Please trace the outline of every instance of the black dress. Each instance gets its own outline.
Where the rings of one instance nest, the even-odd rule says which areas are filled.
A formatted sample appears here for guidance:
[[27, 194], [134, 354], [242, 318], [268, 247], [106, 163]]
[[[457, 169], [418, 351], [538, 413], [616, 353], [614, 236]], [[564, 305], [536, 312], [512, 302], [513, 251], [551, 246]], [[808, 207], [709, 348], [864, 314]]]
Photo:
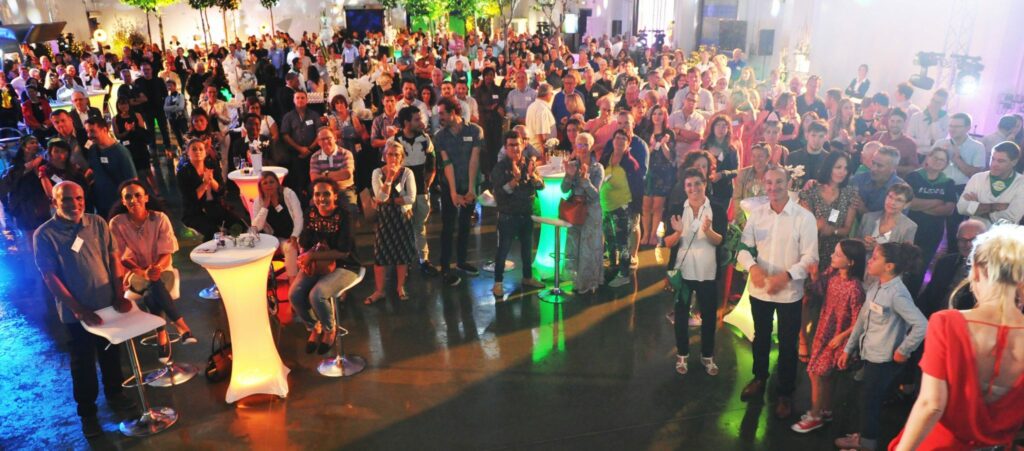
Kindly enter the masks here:
[[[413, 177], [411, 170], [403, 168], [404, 174], [392, 183], [390, 199], [386, 202], [379, 203], [377, 207], [377, 215], [376, 236], [374, 248], [375, 265], [384, 266], [410, 264], [418, 260], [415, 248], [415, 237], [411, 214], [407, 213], [408, 207], [394, 203], [394, 200], [402, 198], [402, 193], [396, 190], [402, 185], [406, 177]], [[374, 174], [381, 174], [382, 170]]]
[[148, 133], [137, 121], [133, 112], [130, 116], [126, 118], [119, 115], [115, 117], [115, 125], [118, 131], [123, 131], [127, 124], [135, 124], [134, 128], [124, 136], [121, 142], [128, 150], [137, 173], [148, 172], [151, 164], [151, 158], [148, 147]]

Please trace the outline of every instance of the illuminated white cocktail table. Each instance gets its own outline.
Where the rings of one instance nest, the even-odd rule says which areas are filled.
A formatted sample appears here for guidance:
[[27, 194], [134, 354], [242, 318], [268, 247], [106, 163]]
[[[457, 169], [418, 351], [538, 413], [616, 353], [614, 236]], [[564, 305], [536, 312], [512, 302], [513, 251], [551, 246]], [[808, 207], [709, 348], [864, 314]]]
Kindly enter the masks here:
[[[246, 174], [246, 170], [237, 169], [228, 173], [228, 179], [232, 181], [238, 185], [243, 205], [249, 212], [251, 217], [253, 216], [252, 207], [254, 202], [258, 196], [259, 190], [258, 185], [260, 174], [250, 170]], [[284, 178], [289, 173], [287, 168], [275, 166], [263, 166], [262, 171], [270, 171], [276, 174], [279, 182], [283, 182]]]
[[[564, 249], [565, 237], [565, 230], [556, 230], [555, 226], [542, 222], [540, 229], [540, 234], [533, 263], [533, 270], [542, 280], [550, 277], [562, 268], [555, 268], [556, 261], [552, 254], [556, 250], [555, 240], [559, 241], [558, 249]], [[560, 200], [565, 196], [561, 189], [561, 184], [565, 175], [560, 160], [538, 168], [539, 173], [545, 184], [544, 189], [538, 192], [540, 211], [540, 217], [547, 218], [558, 218]]]
[[[270, 235], [262, 233], [255, 247], [236, 247], [229, 238], [225, 247], [218, 249], [214, 241], [208, 241], [196, 247], [189, 257], [208, 271], [219, 289], [228, 318], [233, 356], [231, 377], [225, 401], [231, 403], [253, 394], [269, 394], [286, 397], [288, 393], [287, 375], [290, 371], [282, 362], [273, 339], [266, 302], [267, 272], [273, 255], [278, 246], [278, 240]], [[217, 249], [212, 254], [207, 252], [211, 249]]]

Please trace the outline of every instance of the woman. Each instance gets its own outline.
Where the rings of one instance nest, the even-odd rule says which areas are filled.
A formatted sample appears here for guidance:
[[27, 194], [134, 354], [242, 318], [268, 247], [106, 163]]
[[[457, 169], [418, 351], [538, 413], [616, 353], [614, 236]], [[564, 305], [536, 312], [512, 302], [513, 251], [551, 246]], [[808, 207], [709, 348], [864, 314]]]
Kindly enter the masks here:
[[418, 258], [415, 248], [415, 236], [412, 224], [412, 207], [417, 195], [417, 188], [414, 174], [411, 169], [404, 167], [405, 148], [398, 140], [388, 140], [384, 148], [385, 165], [374, 170], [371, 176], [374, 203], [377, 205], [377, 218], [374, 249], [374, 269], [376, 289], [363, 303], [369, 305], [385, 298], [385, 273], [389, 266], [394, 266], [397, 274], [397, 291], [399, 299], [404, 301], [409, 299], [405, 286], [409, 264], [416, 262]]
[[[86, 176], [81, 170], [70, 162], [71, 147], [64, 139], [54, 138], [49, 141], [47, 150], [48, 160], [38, 170], [38, 176], [45, 194], [50, 199], [53, 186], [65, 180], [73, 181], [83, 188], [88, 188]], [[87, 196], [87, 211], [91, 211], [91, 201]]]
[[[783, 92], [777, 96], [774, 103], [774, 107], [772, 111], [778, 115], [778, 120], [781, 127], [781, 132], [779, 138], [779, 142], [783, 143], [795, 140], [800, 132], [801, 118], [797, 111], [794, 93], [790, 92]], [[788, 148], [793, 149], [793, 147], [785, 146]]]
[[13, 86], [8, 83], [6, 77], [0, 74], [0, 127], [9, 128], [17, 127], [18, 123], [22, 118], [22, 111], [19, 98], [17, 93]]
[[355, 156], [356, 173], [355, 174], [356, 192], [360, 192], [364, 189], [369, 188], [371, 184], [371, 175], [374, 169], [380, 165], [381, 157], [378, 150], [366, 144], [369, 138], [369, 133], [362, 121], [355, 117], [351, 112], [348, 101], [344, 95], [338, 94], [331, 99], [331, 111], [326, 118], [328, 126], [337, 138], [338, 145], [352, 152]]
[[304, 220], [304, 227], [298, 241], [302, 252], [298, 257], [299, 275], [290, 288], [289, 297], [295, 313], [310, 332], [305, 349], [306, 353], [325, 354], [331, 347], [336, 337], [335, 295], [346, 286], [351, 285], [357, 276], [351, 269], [359, 267], [354, 255], [355, 245], [350, 218], [345, 209], [337, 207], [339, 190], [335, 182], [325, 178], [318, 178], [312, 182], [313, 199]]
[[431, 86], [423, 86], [419, 92], [419, 99], [427, 106], [427, 110], [431, 111], [436, 104], [436, 100], [434, 95], [434, 91]]
[[314, 67], [307, 71], [306, 92], [310, 94], [315, 94], [314, 99], [321, 99], [315, 102], [311, 100], [309, 103], [309, 108], [321, 115], [325, 114], [325, 107], [323, 100], [327, 93], [327, 85], [326, 80], [322, 79], [321, 76], [320, 71]]
[[136, 172], [145, 179], [151, 189], [156, 188], [153, 172], [151, 168], [151, 157], [148, 144], [149, 135], [145, 122], [140, 113], [132, 111], [127, 98], [118, 98], [116, 105], [117, 114], [112, 122], [112, 129], [115, 136], [128, 151], [131, 156]]
[[674, 133], [667, 128], [667, 115], [664, 108], [660, 106], [654, 106], [651, 113], [652, 123], [651, 131], [646, 138], [650, 151], [648, 170], [645, 180], [645, 187], [642, 208], [640, 245], [657, 246], [658, 239], [657, 234], [658, 226], [664, 213], [665, 201], [675, 183], [676, 162]]
[[186, 143], [187, 159], [177, 172], [177, 179], [183, 202], [182, 224], [194, 229], [208, 239], [212, 238], [214, 233], [233, 226], [244, 226], [244, 222], [230, 210], [223, 200], [225, 189], [219, 166], [210, 163], [207, 154], [206, 141], [192, 140]]
[[286, 273], [289, 281], [294, 280], [298, 272], [297, 260], [298, 250], [298, 239], [303, 228], [303, 214], [300, 202], [294, 191], [282, 185], [274, 172], [264, 170], [260, 175], [258, 182], [258, 195], [254, 202], [251, 211], [255, 213], [251, 224], [256, 230], [273, 235], [279, 240], [279, 248], [284, 256]]
[[[936, 146], [926, 157], [923, 167], [906, 175], [906, 181], [914, 191], [914, 198], [910, 203], [908, 216], [918, 227], [918, 232], [915, 236], [914, 244], [921, 248], [923, 263], [927, 269], [945, 233], [946, 218], [953, 213], [957, 199], [954, 182], [943, 173], [949, 162], [949, 151]], [[914, 287], [911, 283], [912, 292]]]
[[262, 136], [269, 136], [272, 142], [277, 142], [279, 138], [279, 129], [274, 119], [269, 115], [262, 115], [262, 106], [258, 98], [254, 96], [246, 97], [246, 110], [248, 114], [253, 114], [260, 117], [260, 129], [259, 134]]
[[742, 69], [741, 70], [739, 78], [734, 84], [734, 89], [753, 90], [757, 88], [758, 84], [753, 67], [747, 66]]
[[828, 141], [839, 140], [843, 142], [849, 149], [856, 143], [854, 139], [857, 135], [855, 129], [855, 110], [853, 102], [848, 98], [843, 98], [838, 105], [838, 114], [829, 121], [829, 126]]
[[[133, 295], [142, 299], [151, 314], [159, 315], [163, 313], [173, 322], [180, 335], [180, 343], [188, 345], [199, 342], [192, 334], [189, 327], [174, 305], [171, 292], [178, 276], [172, 267], [172, 256], [179, 249], [170, 219], [152, 203], [147, 188], [140, 182], [134, 179], [123, 182], [119, 188], [122, 203], [115, 206], [110, 213], [111, 219], [109, 223], [112, 240], [114, 244], [114, 257], [125, 270], [124, 286], [129, 296]], [[161, 362], [166, 363], [171, 356], [171, 345], [164, 326], [157, 329], [157, 342], [160, 348], [159, 355]]]
[[3, 177], [3, 184], [8, 192], [5, 197], [3, 204], [15, 219], [18, 229], [29, 234], [51, 217], [47, 192], [44, 192], [38, 171], [46, 162], [40, 152], [39, 140], [31, 134], [20, 139], [18, 148], [7, 171]]
[[734, 182], [734, 187], [733, 202], [739, 209], [734, 215], [741, 229], [745, 223], [746, 213], [741, 207], [743, 200], [750, 198], [764, 196], [766, 192], [763, 182], [763, 176], [770, 163], [769, 151], [764, 142], [754, 144], [751, 148], [751, 165], [741, 169], [738, 174]]
[[913, 189], [905, 183], [898, 183], [893, 185], [888, 189], [883, 211], [865, 213], [863, 217], [858, 231], [855, 237], [863, 239], [866, 243], [870, 253], [876, 245], [890, 242], [913, 243], [916, 237], [918, 225], [906, 216], [903, 212], [914, 198]]
[[603, 260], [604, 246], [602, 230], [602, 212], [600, 194], [604, 176], [604, 169], [592, 152], [594, 137], [588, 133], [579, 133], [576, 138], [570, 158], [562, 162], [565, 173], [561, 186], [562, 191], [583, 200], [586, 207], [586, 219], [583, 224], [568, 229], [566, 241], [567, 266], [570, 271], [575, 270], [574, 294], [580, 295], [594, 292], [603, 281]]
[[609, 284], [613, 289], [630, 282], [631, 248], [627, 240], [632, 228], [629, 207], [632, 197], [632, 193], [627, 174], [639, 170], [639, 164], [627, 150], [627, 136], [624, 130], [615, 130], [612, 140], [612, 151], [607, 158], [606, 178], [600, 189], [600, 196], [603, 215], [603, 224], [604, 236], [609, 255], [610, 269], [618, 275]]
[[799, 204], [812, 212], [817, 220], [819, 250], [819, 270], [823, 271], [828, 267], [832, 252], [838, 242], [849, 236], [856, 218], [856, 211], [853, 204], [857, 196], [857, 188], [848, 184], [851, 173], [849, 166], [850, 160], [848, 155], [843, 152], [828, 153], [813, 182], [799, 193]]
[[1024, 227], [1016, 225], [999, 225], [977, 237], [968, 260], [973, 262], [966, 282], [977, 299], [977, 305], [971, 310], [945, 310], [933, 314], [927, 329], [924, 354], [920, 365], [924, 373], [919, 394], [904, 429], [889, 446], [890, 450], [928, 450], [1013, 449], [1012, 441], [1024, 424], [1024, 387], [1021, 383], [1024, 367], [1019, 357], [1024, 351], [1024, 319], [1019, 302], [1019, 290], [1024, 282]]
[[[687, 200], [682, 214], [672, 216], [671, 223], [674, 233], [665, 236], [665, 246], [679, 248], [670, 273], [670, 280], [681, 281], [676, 290], [675, 317], [688, 315], [691, 305], [691, 290], [696, 293], [701, 316], [710, 320], [701, 323], [701, 363], [708, 375], [715, 376], [719, 370], [713, 359], [715, 330], [717, 322], [710, 319], [717, 317], [717, 248], [722, 242], [727, 226], [727, 216], [724, 207], [711, 203], [706, 194], [706, 177], [699, 169], [691, 168], [684, 172], [682, 177], [687, 196]], [[689, 327], [687, 323], [674, 322], [677, 351], [676, 372], [685, 375], [688, 370], [687, 360], [689, 352]], [[672, 270], [680, 273], [672, 275]]]
[[710, 174], [709, 178], [711, 189], [710, 200], [728, 210], [733, 193], [732, 180], [736, 175], [738, 168], [738, 154], [732, 139], [731, 125], [728, 117], [722, 114], [717, 114], [709, 121], [708, 134], [700, 148], [707, 151], [716, 159], [716, 171]]
[[[193, 141], [203, 141], [207, 160], [210, 166], [217, 165], [220, 160], [218, 156], [221, 143], [221, 135], [210, 128], [210, 119], [206, 112], [200, 108], [196, 108], [192, 110], [190, 118], [190, 126], [189, 131], [185, 134], [186, 142]], [[179, 170], [188, 160], [187, 156], [180, 160], [178, 166]]]

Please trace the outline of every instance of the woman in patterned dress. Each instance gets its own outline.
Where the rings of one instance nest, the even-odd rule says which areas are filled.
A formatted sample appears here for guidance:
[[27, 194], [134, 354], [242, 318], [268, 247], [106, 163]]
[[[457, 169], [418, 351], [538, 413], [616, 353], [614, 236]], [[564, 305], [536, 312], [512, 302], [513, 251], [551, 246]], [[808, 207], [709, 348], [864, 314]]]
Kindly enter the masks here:
[[826, 421], [831, 419], [831, 396], [833, 376], [846, 343], [865, 299], [865, 294], [862, 285], [866, 262], [866, 248], [862, 241], [847, 239], [835, 244], [827, 271], [819, 277], [817, 265], [813, 264], [808, 269], [812, 282], [807, 295], [824, 298], [824, 306], [819, 318], [810, 358], [807, 369], [812, 385], [812, 407], [792, 428], [796, 432], [805, 433], [822, 427]]
[[602, 223], [602, 213], [599, 192], [604, 179], [604, 170], [602, 165], [597, 161], [592, 152], [594, 140], [593, 136], [584, 132], [577, 135], [572, 156], [563, 163], [566, 174], [560, 186], [563, 192], [584, 196], [586, 200], [587, 215], [584, 224], [567, 229], [567, 248], [568, 262], [567, 266], [575, 269], [574, 294], [592, 293], [603, 283], [603, 257], [604, 247]]
[[376, 290], [365, 300], [364, 304], [372, 304], [384, 298], [385, 271], [387, 266], [395, 266], [397, 274], [397, 290], [399, 298], [403, 301], [409, 299], [404, 287], [409, 263], [416, 261], [417, 255], [414, 247], [415, 237], [412, 225], [412, 204], [417, 195], [414, 175], [412, 170], [403, 166], [405, 150], [402, 144], [395, 140], [389, 140], [384, 148], [385, 165], [374, 170], [371, 177], [374, 199], [377, 206], [377, 215], [376, 238], [374, 248]]

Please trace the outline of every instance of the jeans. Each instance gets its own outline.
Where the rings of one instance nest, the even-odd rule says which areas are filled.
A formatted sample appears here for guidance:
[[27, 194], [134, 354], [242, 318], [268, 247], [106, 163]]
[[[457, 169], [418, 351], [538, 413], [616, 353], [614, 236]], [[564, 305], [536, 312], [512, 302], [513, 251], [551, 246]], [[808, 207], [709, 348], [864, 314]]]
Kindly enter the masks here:
[[427, 236], [426, 223], [431, 211], [430, 200], [430, 193], [421, 193], [416, 196], [413, 205], [413, 217], [412, 222], [415, 235], [415, 248], [421, 261], [427, 261], [429, 256], [429, 250], [427, 240]]
[[751, 297], [750, 301], [754, 325], [754, 339], [752, 344], [753, 354], [753, 371], [754, 377], [763, 380], [767, 380], [769, 376], [769, 363], [773, 326], [773, 318], [777, 312], [779, 327], [778, 333], [779, 345], [779, 353], [777, 362], [778, 378], [778, 395], [783, 396], [790, 396], [795, 390], [795, 386], [798, 355], [798, 339], [801, 321], [801, 309], [802, 305], [800, 301], [789, 303], [768, 302]]
[[[184, 135], [188, 130], [188, 123], [185, 117], [183, 116], [171, 117], [168, 121], [171, 129], [177, 141], [178, 145], [184, 154], [185, 142]], [[170, 141], [165, 141], [165, 145], [169, 145]]]
[[[717, 321], [717, 285], [715, 280], [705, 281], [693, 281], [684, 279], [685, 284], [692, 290], [696, 291], [696, 297], [702, 318], [701, 333], [701, 351], [702, 357], [714, 357], [714, 344]], [[687, 320], [693, 295], [684, 303], [680, 298], [682, 293], [676, 293], [677, 301], [675, 305], [675, 335], [678, 355], [683, 356], [689, 355], [689, 326]]]
[[96, 365], [98, 361], [102, 375], [104, 392], [107, 398], [122, 393], [121, 383], [125, 379], [122, 372], [120, 361], [120, 347], [111, 345], [107, 340], [87, 332], [80, 323], [65, 324], [71, 337], [68, 343], [70, 354], [70, 365], [74, 398], [77, 404], [77, 414], [82, 417], [88, 417], [95, 416], [97, 412], [96, 400], [99, 392], [99, 384], [96, 374]]
[[[946, 236], [947, 250], [954, 251], [957, 249], [957, 235], [959, 226], [967, 217], [960, 214], [956, 208], [954, 208], [953, 212], [945, 218], [946, 228], [945, 234]], [[965, 190], [966, 185], [956, 185], [954, 190], [955, 198], [958, 200]]]
[[[173, 282], [174, 273], [169, 270], [161, 274], [161, 282], [152, 282], [148, 279], [130, 275], [128, 280], [132, 291], [145, 293], [142, 300], [145, 304], [147, 310], [154, 315], [166, 314], [166, 316], [170, 321], [175, 322], [181, 318], [180, 312], [178, 312], [168, 291], [167, 285]], [[157, 329], [161, 331], [165, 328], [161, 327]]]
[[289, 293], [289, 298], [295, 313], [304, 324], [308, 330], [313, 330], [318, 323], [328, 330], [332, 330], [336, 327], [335, 304], [336, 297], [343, 288], [349, 285], [356, 279], [357, 275], [349, 270], [339, 268], [323, 276], [310, 275], [299, 271], [298, 278], [293, 281]]
[[143, 112], [143, 118], [149, 131], [148, 139], [151, 146], [155, 147], [155, 140], [156, 136], [154, 124], [158, 125], [163, 141], [163, 145], [166, 147], [170, 145], [170, 139], [168, 126], [164, 111], [161, 108], [160, 110]]
[[494, 279], [496, 283], [502, 282], [505, 263], [514, 239], [518, 238], [520, 245], [520, 251], [522, 262], [522, 279], [532, 279], [533, 222], [529, 215], [499, 213], [497, 226], [498, 236], [498, 246], [495, 260]]
[[862, 384], [861, 435], [862, 445], [866, 440], [871, 445], [878, 439], [880, 431], [880, 416], [883, 399], [892, 383], [903, 368], [901, 364], [892, 361], [882, 363], [864, 362], [864, 378]]
[[449, 270], [452, 254], [451, 242], [457, 225], [458, 236], [456, 242], [456, 260], [458, 264], [466, 263], [468, 248], [468, 243], [470, 231], [471, 216], [475, 206], [456, 207], [451, 200], [451, 196], [446, 189], [441, 195], [442, 218], [441, 247], [441, 253], [440, 262], [442, 270]]
[[605, 242], [609, 257], [610, 269], [616, 269], [621, 274], [628, 274], [630, 270], [631, 259], [629, 241], [629, 235], [635, 230], [632, 221], [634, 216], [629, 210], [627, 206], [613, 211], [605, 212], [603, 223]]

